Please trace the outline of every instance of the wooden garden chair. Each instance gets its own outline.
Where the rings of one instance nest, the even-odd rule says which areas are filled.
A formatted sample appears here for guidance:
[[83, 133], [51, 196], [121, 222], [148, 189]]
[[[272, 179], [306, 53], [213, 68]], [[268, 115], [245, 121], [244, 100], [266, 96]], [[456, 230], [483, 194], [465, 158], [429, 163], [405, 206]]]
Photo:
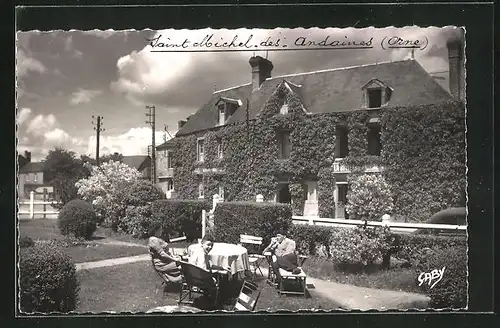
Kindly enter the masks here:
[[260, 252], [262, 245], [263, 241], [263, 237], [251, 236], [253, 235], [240, 234], [240, 244], [245, 245], [245, 244], [256, 245], [257, 253], [248, 253], [249, 261], [254, 277], [258, 276], [256, 275], [258, 270], [262, 276], [264, 276], [260, 267], [262, 260], [266, 258]]
[[261, 289], [257, 285], [253, 283], [248, 281], [244, 281], [234, 307], [234, 311], [254, 311], [259, 298], [261, 293]]
[[183, 279], [179, 297], [178, 304], [193, 304], [193, 295], [195, 294], [207, 296], [214, 301], [213, 305], [217, 307], [219, 303], [219, 295], [220, 285], [218, 276], [214, 277], [211, 271], [205, 270], [187, 262], [180, 261], [181, 271]]

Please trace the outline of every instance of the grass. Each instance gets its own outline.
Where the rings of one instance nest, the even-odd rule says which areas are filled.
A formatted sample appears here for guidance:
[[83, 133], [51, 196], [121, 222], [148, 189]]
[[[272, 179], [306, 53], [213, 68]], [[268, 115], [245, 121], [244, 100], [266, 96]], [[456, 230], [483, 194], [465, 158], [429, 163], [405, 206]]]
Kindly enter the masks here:
[[[173, 286], [164, 293], [161, 287], [161, 280], [151, 267], [150, 263], [145, 261], [123, 265], [78, 271], [78, 276], [81, 286], [76, 312], [82, 313], [119, 312], [144, 312], [154, 307], [168, 305], [175, 305], [178, 298], [178, 291]], [[266, 284], [263, 278], [257, 281], [262, 288], [262, 292], [255, 311], [270, 311], [285, 310], [294, 311], [302, 309], [321, 309], [330, 310], [339, 308], [338, 304], [320, 296], [312, 288], [307, 299], [299, 296], [279, 296], [277, 290]], [[224, 309], [231, 310], [233, 300], [229, 299], [225, 304]], [[203, 309], [203, 303], [200, 298], [195, 305]], [[239, 289], [234, 289], [228, 292], [233, 293]]]
[[98, 229], [94, 235], [93, 240], [87, 241], [80, 241], [75, 244], [69, 244], [73, 240], [61, 235], [57, 226], [57, 220], [50, 219], [46, 220], [40, 219], [34, 220], [19, 220], [19, 228], [21, 236], [25, 235], [30, 237], [36, 242], [54, 241], [60, 248], [72, 258], [75, 263], [79, 263], [113, 258], [147, 254], [147, 249], [140, 243], [136, 246], [104, 244], [102, 243], [110, 240], [110, 233], [105, 229]]
[[315, 257], [311, 257], [304, 263], [304, 268], [309, 276], [319, 279], [362, 287], [399, 291], [418, 293], [422, 292], [418, 286], [417, 281], [417, 275], [413, 269], [409, 268], [402, 268], [399, 264], [392, 261], [390, 269], [385, 270], [381, 269], [379, 264], [375, 264], [370, 267], [364, 272], [350, 272], [342, 270], [335, 266], [332, 261], [321, 259]]

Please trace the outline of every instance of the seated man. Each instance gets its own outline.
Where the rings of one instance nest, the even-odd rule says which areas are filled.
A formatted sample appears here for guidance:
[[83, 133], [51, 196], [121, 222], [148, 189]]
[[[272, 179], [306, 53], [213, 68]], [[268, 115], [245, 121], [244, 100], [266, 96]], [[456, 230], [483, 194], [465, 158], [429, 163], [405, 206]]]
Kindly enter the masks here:
[[149, 237], [148, 243], [149, 251], [153, 258], [153, 263], [156, 270], [161, 273], [171, 282], [176, 283], [181, 281], [182, 279], [180, 268], [176, 263], [180, 258], [169, 253], [168, 243], [161, 239], [156, 237]]
[[228, 269], [224, 268], [214, 265], [210, 259], [209, 253], [213, 247], [213, 241], [208, 238], [203, 238], [201, 244], [190, 245], [189, 250], [189, 255], [188, 262], [196, 266], [208, 271], [215, 270], [222, 270], [229, 271]]
[[279, 283], [281, 279], [281, 276], [279, 272], [279, 267], [294, 274], [298, 274], [302, 271], [298, 267], [298, 261], [297, 256], [295, 252], [295, 242], [282, 234], [277, 234], [277, 236], [271, 239], [271, 243], [265, 248], [263, 253], [269, 252], [273, 253], [271, 265], [273, 270], [276, 275], [277, 282]]

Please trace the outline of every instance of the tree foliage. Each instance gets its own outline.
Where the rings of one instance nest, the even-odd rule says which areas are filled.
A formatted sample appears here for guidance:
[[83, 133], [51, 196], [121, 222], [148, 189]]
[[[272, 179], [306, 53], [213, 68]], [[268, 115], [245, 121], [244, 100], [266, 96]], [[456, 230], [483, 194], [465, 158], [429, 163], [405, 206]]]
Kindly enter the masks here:
[[55, 203], [53, 207], [62, 208], [67, 203], [77, 197], [77, 188], [75, 184], [78, 180], [86, 177], [89, 175], [89, 171], [84, 166], [82, 160], [76, 157], [74, 152], [66, 150], [62, 148], [56, 148], [50, 151], [43, 163], [44, 167], [44, 174], [49, 184], [51, 184], [54, 188]]
[[98, 167], [87, 164], [86, 166], [91, 172], [88, 178], [81, 179], [75, 183], [78, 190], [78, 195], [93, 204], [96, 210], [106, 223], [111, 224], [110, 220], [116, 216], [115, 213], [121, 210], [120, 203], [117, 198], [119, 191], [129, 183], [138, 181], [141, 177], [141, 173], [137, 170], [119, 162], [110, 161]]

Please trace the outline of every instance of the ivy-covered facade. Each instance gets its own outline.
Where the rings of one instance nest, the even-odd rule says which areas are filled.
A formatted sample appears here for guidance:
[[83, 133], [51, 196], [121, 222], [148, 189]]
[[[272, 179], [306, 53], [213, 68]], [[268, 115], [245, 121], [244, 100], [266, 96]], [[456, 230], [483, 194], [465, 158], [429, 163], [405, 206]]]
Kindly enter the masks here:
[[185, 199], [210, 198], [216, 193], [226, 201], [255, 200], [260, 193], [266, 201], [292, 203], [294, 214], [341, 218], [347, 217], [344, 208], [349, 192], [348, 177], [363, 172], [382, 174], [391, 185], [394, 194], [395, 212], [411, 220], [422, 220], [435, 211], [459, 203], [465, 192], [465, 112], [463, 104], [435, 82], [431, 76], [414, 60], [270, 78], [272, 63], [261, 57], [251, 57], [252, 83], [214, 93], [211, 99], [186, 121], [180, 122], [179, 130], [175, 137], [157, 148], [158, 182], [170, 197]]

